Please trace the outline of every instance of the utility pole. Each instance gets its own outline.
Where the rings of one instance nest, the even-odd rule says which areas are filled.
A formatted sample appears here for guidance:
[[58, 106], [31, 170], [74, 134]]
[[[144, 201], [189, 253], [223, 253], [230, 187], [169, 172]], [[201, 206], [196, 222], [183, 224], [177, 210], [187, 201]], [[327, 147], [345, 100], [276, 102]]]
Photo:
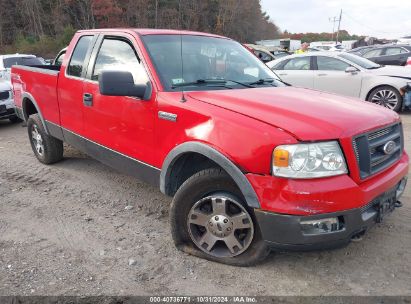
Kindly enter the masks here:
[[333, 22], [333, 26], [332, 37], [332, 41], [334, 41], [335, 25], [335, 23], [339, 20], [335, 17], [331, 18], [328, 19], [330, 20], [328, 21]]
[[338, 20], [339, 24], [338, 22], [338, 29], [336, 39], [336, 43], [338, 43], [339, 34], [341, 22], [342, 16], [342, 8], [340, 11], [340, 16]]
[[335, 16], [331, 18], [328, 19], [330, 20], [328, 21], [333, 22], [333, 28], [332, 37], [332, 41], [334, 41], [335, 29], [335, 25], [337, 21], [338, 23], [338, 31], [336, 37], [336, 42], [338, 42], [338, 38], [339, 34], [341, 21], [342, 15], [342, 9], [341, 9], [339, 18], [338, 18]]

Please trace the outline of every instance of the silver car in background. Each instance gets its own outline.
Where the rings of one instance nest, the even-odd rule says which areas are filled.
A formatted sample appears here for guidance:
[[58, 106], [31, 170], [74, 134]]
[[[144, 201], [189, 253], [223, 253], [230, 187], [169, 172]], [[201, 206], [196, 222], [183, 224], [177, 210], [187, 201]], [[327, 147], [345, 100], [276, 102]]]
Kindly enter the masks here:
[[20, 120], [16, 115], [15, 111], [15, 107], [13, 99], [12, 87], [9, 81], [4, 80], [0, 79], [0, 120], [4, 119], [8, 119], [12, 122], [19, 122]]
[[293, 55], [281, 58], [267, 63], [268, 66], [285, 82], [295, 86], [314, 89], [358, 98], [381, 105], [398, 112], [406, 105], [404, 101], [409, 100], [411, 77], [411, 70], [400, 66], [386, 66], [380, 65], [359, 56], [342, 52], [308, 52], [304, 54]]
[[42, 60], [34, 55], [20, 54], [11, 54], [7, 55], [0, 55], [0, 79], [2, 79], [10, 81], [10, 73], [12, 65], [22, 65], [27, 66], [44, 65], [44, 60]]

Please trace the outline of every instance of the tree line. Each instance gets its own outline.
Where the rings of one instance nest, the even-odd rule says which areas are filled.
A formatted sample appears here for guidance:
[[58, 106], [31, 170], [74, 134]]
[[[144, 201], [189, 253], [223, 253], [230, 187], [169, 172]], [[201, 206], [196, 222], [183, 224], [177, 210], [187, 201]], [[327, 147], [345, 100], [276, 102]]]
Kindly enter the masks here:
[[76, 30], [83, 29], [113, 27], [155, 28], [168, 28], [210, 32], [230, 37], [244, 43], [264, 39], [272, 39], [280, 36], [280, 30], [263, 10], [259, 0], [12, 0], [0, 0], [0, 53], [9, 52], [32, 53], [46, 57], [51, 57], [61, 48], [67, 45]]
[[[286, 29], [283, 34], [281, 36], [284, 38], [288, 38], [293, 39], [300, 40], [303, 42], [326, 41], [335, 41], [336, 39], [336, 33], [329, 33], [325, 32], [319, 33], [289, 33]], [[340, 42], [344, 40], [358, 40], [364, 36], [353, 35], [349, 34], [346, 30], [340, 30], [338, 37]]]

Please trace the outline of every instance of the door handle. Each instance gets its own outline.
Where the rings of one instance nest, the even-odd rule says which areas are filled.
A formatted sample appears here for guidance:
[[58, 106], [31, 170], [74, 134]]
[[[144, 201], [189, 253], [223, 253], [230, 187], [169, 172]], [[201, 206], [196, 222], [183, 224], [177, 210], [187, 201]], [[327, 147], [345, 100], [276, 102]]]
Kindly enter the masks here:
[[281, 73], [281, 74], [278, 75], [280, 76], [287, 76], [289, 74], [285, 73]]
[[327, 76], [327, 74], [323, 73], [321, 73], [316, 75], [320, 76]]
[[93, 104], [93, 95], [89, 93], [84, 93], [83, 96], [83, 103], [86, 107], [87, 106], [91, 107]]

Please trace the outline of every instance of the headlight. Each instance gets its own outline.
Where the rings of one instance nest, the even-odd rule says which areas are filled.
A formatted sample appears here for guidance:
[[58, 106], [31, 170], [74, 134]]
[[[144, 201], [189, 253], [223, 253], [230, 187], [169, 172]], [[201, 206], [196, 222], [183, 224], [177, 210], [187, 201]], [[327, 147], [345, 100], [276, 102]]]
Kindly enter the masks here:
[[273, 153], [272, 168], [273, 175], [282, 177], [295, 178], [316, 178], [339, 175], [347, 173], [347, 168], [343, 154], [337, 141], [331, 141], [327, 142], [311, 143], [303, 144], [283, 145], [276, 147]]

